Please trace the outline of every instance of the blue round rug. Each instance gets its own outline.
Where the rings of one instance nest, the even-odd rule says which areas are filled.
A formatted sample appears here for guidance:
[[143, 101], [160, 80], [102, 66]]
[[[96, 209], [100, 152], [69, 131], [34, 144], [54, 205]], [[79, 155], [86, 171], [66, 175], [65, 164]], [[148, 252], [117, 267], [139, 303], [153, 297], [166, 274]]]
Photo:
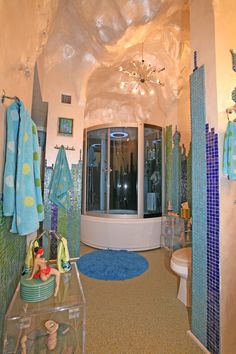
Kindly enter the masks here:
[[123, 280], [132, 278], [136, 277], [145, 272], [148, 268], [149, 264], [147, 260], [142, 256], [134, 252], [127, 251], [123, 250], [98, 250], [86, 254], [81, 257], [77, 262], [78, 267], [79, 271], [89, 277], [100, 280]]

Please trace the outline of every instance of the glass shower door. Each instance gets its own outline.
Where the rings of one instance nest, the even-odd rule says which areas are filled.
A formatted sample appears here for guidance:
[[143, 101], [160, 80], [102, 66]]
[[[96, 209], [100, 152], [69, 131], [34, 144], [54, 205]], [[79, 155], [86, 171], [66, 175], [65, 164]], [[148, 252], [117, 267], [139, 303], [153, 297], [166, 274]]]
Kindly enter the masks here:
[[105, 128], [89, 131], [87, 133], [87, 162], [86, 185], [86, 211], [94, 214], [131, 215], [137, 215], [137, 190], [138, 158], [138, 128]]
[[99, 213], [107, 213], [107, 194], [108, 162], [107, 145], [108, 147], [107, 133], [107, 129], [97, 129], [99, 130], [89, 131], [87, 137], [87, 166], [86, 189], [86, 210], [92, 212]]
[[109, 213], [122, 215], [123, 214], [133, 215], [137, 214], [137, 165], [138, 157], [137, 159], [138, 147], [138, 128], [110, 128], [110, 149], [109, 153], [110, 157], [110, 204]]
[[144, 217], [157, 217], [162, 215], [162, 128], [145, 124], [144, 127]]

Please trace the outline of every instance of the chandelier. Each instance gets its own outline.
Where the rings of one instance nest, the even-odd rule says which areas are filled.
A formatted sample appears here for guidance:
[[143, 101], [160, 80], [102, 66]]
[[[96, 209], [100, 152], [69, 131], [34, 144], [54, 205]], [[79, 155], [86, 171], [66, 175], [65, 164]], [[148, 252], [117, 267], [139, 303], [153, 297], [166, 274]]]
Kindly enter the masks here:
[[158, 69], [150, 64], [145, 63], [143, 56], [143, 42], [142, 45], [142, 51], [141, 60], [135, 60], [128, 62], [123, 66], [119, 66], [119, 71], [127, 75], [127, 80], [121, 81], [120, 86], [121, 89], [125, 89], [129, 88], [133, 94], [139, 93], [142, 95], [148, 94], [153, 95], [154, 91], [153, 86], [158, 85], [165, 86], [158, 77], [158, 73], [166, 69], [164, 68]]

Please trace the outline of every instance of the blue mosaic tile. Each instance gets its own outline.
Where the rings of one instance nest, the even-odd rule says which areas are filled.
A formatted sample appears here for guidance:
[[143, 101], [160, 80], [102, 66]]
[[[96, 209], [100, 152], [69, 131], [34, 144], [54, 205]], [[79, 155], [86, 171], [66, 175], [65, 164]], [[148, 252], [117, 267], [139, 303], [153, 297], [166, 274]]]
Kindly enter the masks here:
[[216, 354], [220, 353], [220, 281], [219, 274], [220, 276], [219, 265], [219, 173], [218, 136], [212, 127], [209, 131], [209, 125], [206, 125], [206, 133], [207, 151], [206, 155], [207, 171], [207, 348], [212, 354]]
[[192, 212], [193, 220], [192, 245], [193, 249], [192, 314], [192, 331], [196, 336], [207, 348], [213, 354], [220, 354], [220, 301], [219, 238], [219, 159], [218, 136], [215, 132], [214, 128], [210, 128], [209, 124], [205, 124], [204, 71], [204, 66], [192, 73], [190, 80], [191, 90], [191, 109], [192, 131], [192, 172], [193, 178], [192, 185], [193, 191]]
[[207, 343], [207, 258], [207, 247], [206, 243], [207, 227], [207, 195], [206, 191], [207, 187], [206, 174], [206, 151], [205, 116], [205, 77], [204, 66], [202, 66], [190, 76], [191, 117], [192, 143], [192, 218], [193, 222], [192, 231], [192, 332], [206, 347]]

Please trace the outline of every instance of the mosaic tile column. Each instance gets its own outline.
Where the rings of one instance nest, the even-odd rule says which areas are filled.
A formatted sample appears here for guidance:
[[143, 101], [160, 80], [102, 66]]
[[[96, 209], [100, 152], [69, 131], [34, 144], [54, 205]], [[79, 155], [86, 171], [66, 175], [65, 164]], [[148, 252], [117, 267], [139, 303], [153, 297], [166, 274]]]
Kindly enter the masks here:
[[[71, 207], [69, 211], [59, 208], [49, 200], [48, 196], [49, 192], [49, 186], [53, 170], [52, 167], [45, 167], [44, 194], [45, 216], [43, 227], [44, 230], [54, 230], [59, 232], [63, 236], [67, 239], [69, 252], [71, 258], [79, 257], [80, 251], [80, 227], [81, 205], [82, 179], [82, 160], [77, 164], [73, 164], [71, 169], [71, 173], [73, 181], [74, 187], [70, 193]], [[44, 247], [48, 254], [50, 258], [56, 258], [56, 254], [57, 246], [56, 238], [52, 237], [48, 243], [46, 238], [44, 238]]]
[[187, 162], [186, 149], [184, 145], [183, 146], [183, 147], [181, 155], [181, 203], [186, 202], [187, 200]]
[[173, 157], [172, 178], [172, 203], [173, 211], [179, 214], [180, 213], [181, 195], [181, 148], [179, 144], [180, 140], [180, 134], [177, 130], [177, 126], [176, 129], [175, 133], [173, 137], [174, 146], [173, 151]]
[[173, 162], [172, 149], [172, 126], [170, 125], [171, 126], [167, 126], [165, 130], [165, 149], [166, 161], [165, 180], [166, 191], [165, 202], [165, 212], [167, 212], [167, 208], [168, 202], [170, 199], [172, 202], [172, 166]]
[[213, 127], [210, 131], [207, 123], [206, 125], [206, 151], [207, 173], [207, 349], [213, 354], [218, 354], [220, 351], [220, 287], [219, 264], [219, 163], [218, 140], [218, 135], [215, 133]]
[[205, 76], [204, 65], [190, 75], [190, 81], [191, 113], [192, 145], [192, 218], [193, 222], [192, 229], [192, 333], [201, 341], [203, 345], [207, 346], [207, 207], [206, 203], [207, 199], [206, 190], [206, 148], [205, 125], [206, 120], [205, 101]]
[[[45, 162], [44, 184], [44, 203], [45, 217], [43, 223], [43, 229], [46, 230], [52, 230], [52, 204], [48, 197], [49, 193], [49, 188], [48, 188], [53, 172], [53, 168], [51, 167], [47, 167]], [[49, 240], [45, 238], [41, 241], [43, 241], [44, 252], [46, 260], [47, 259], [49, 259], [51, 254], [50, 249], [50, 240]]]
[[190, 212], [192, 209], [192, 143], [190, 143], [190, 146], [187, 158], [187, 201], [188, 201], [190, 208]]
[[[165, 212], [167, 212], [167, 208], [168, 202], [170, 199], [174, 212], [180, 213], [181, 202], [187, 200], [188, 192], [189, 187], [188, 186], [189, 180], [187, 176], [189, 175], [187, 168], [187, 163], [186, 150], [183, 144], [183, 151], [181, 151], [180, 142], [180, 133], [178, 132], [176, 126], [176, 132], [172, 138], [172, 126], [167, 126], [165, 132], [166, 132], [165, 136], [166, 160], [165, 183], [166, 188], [165, 203]], [[174, 142], [174, 146], [172, 150], [172, 140]]]

